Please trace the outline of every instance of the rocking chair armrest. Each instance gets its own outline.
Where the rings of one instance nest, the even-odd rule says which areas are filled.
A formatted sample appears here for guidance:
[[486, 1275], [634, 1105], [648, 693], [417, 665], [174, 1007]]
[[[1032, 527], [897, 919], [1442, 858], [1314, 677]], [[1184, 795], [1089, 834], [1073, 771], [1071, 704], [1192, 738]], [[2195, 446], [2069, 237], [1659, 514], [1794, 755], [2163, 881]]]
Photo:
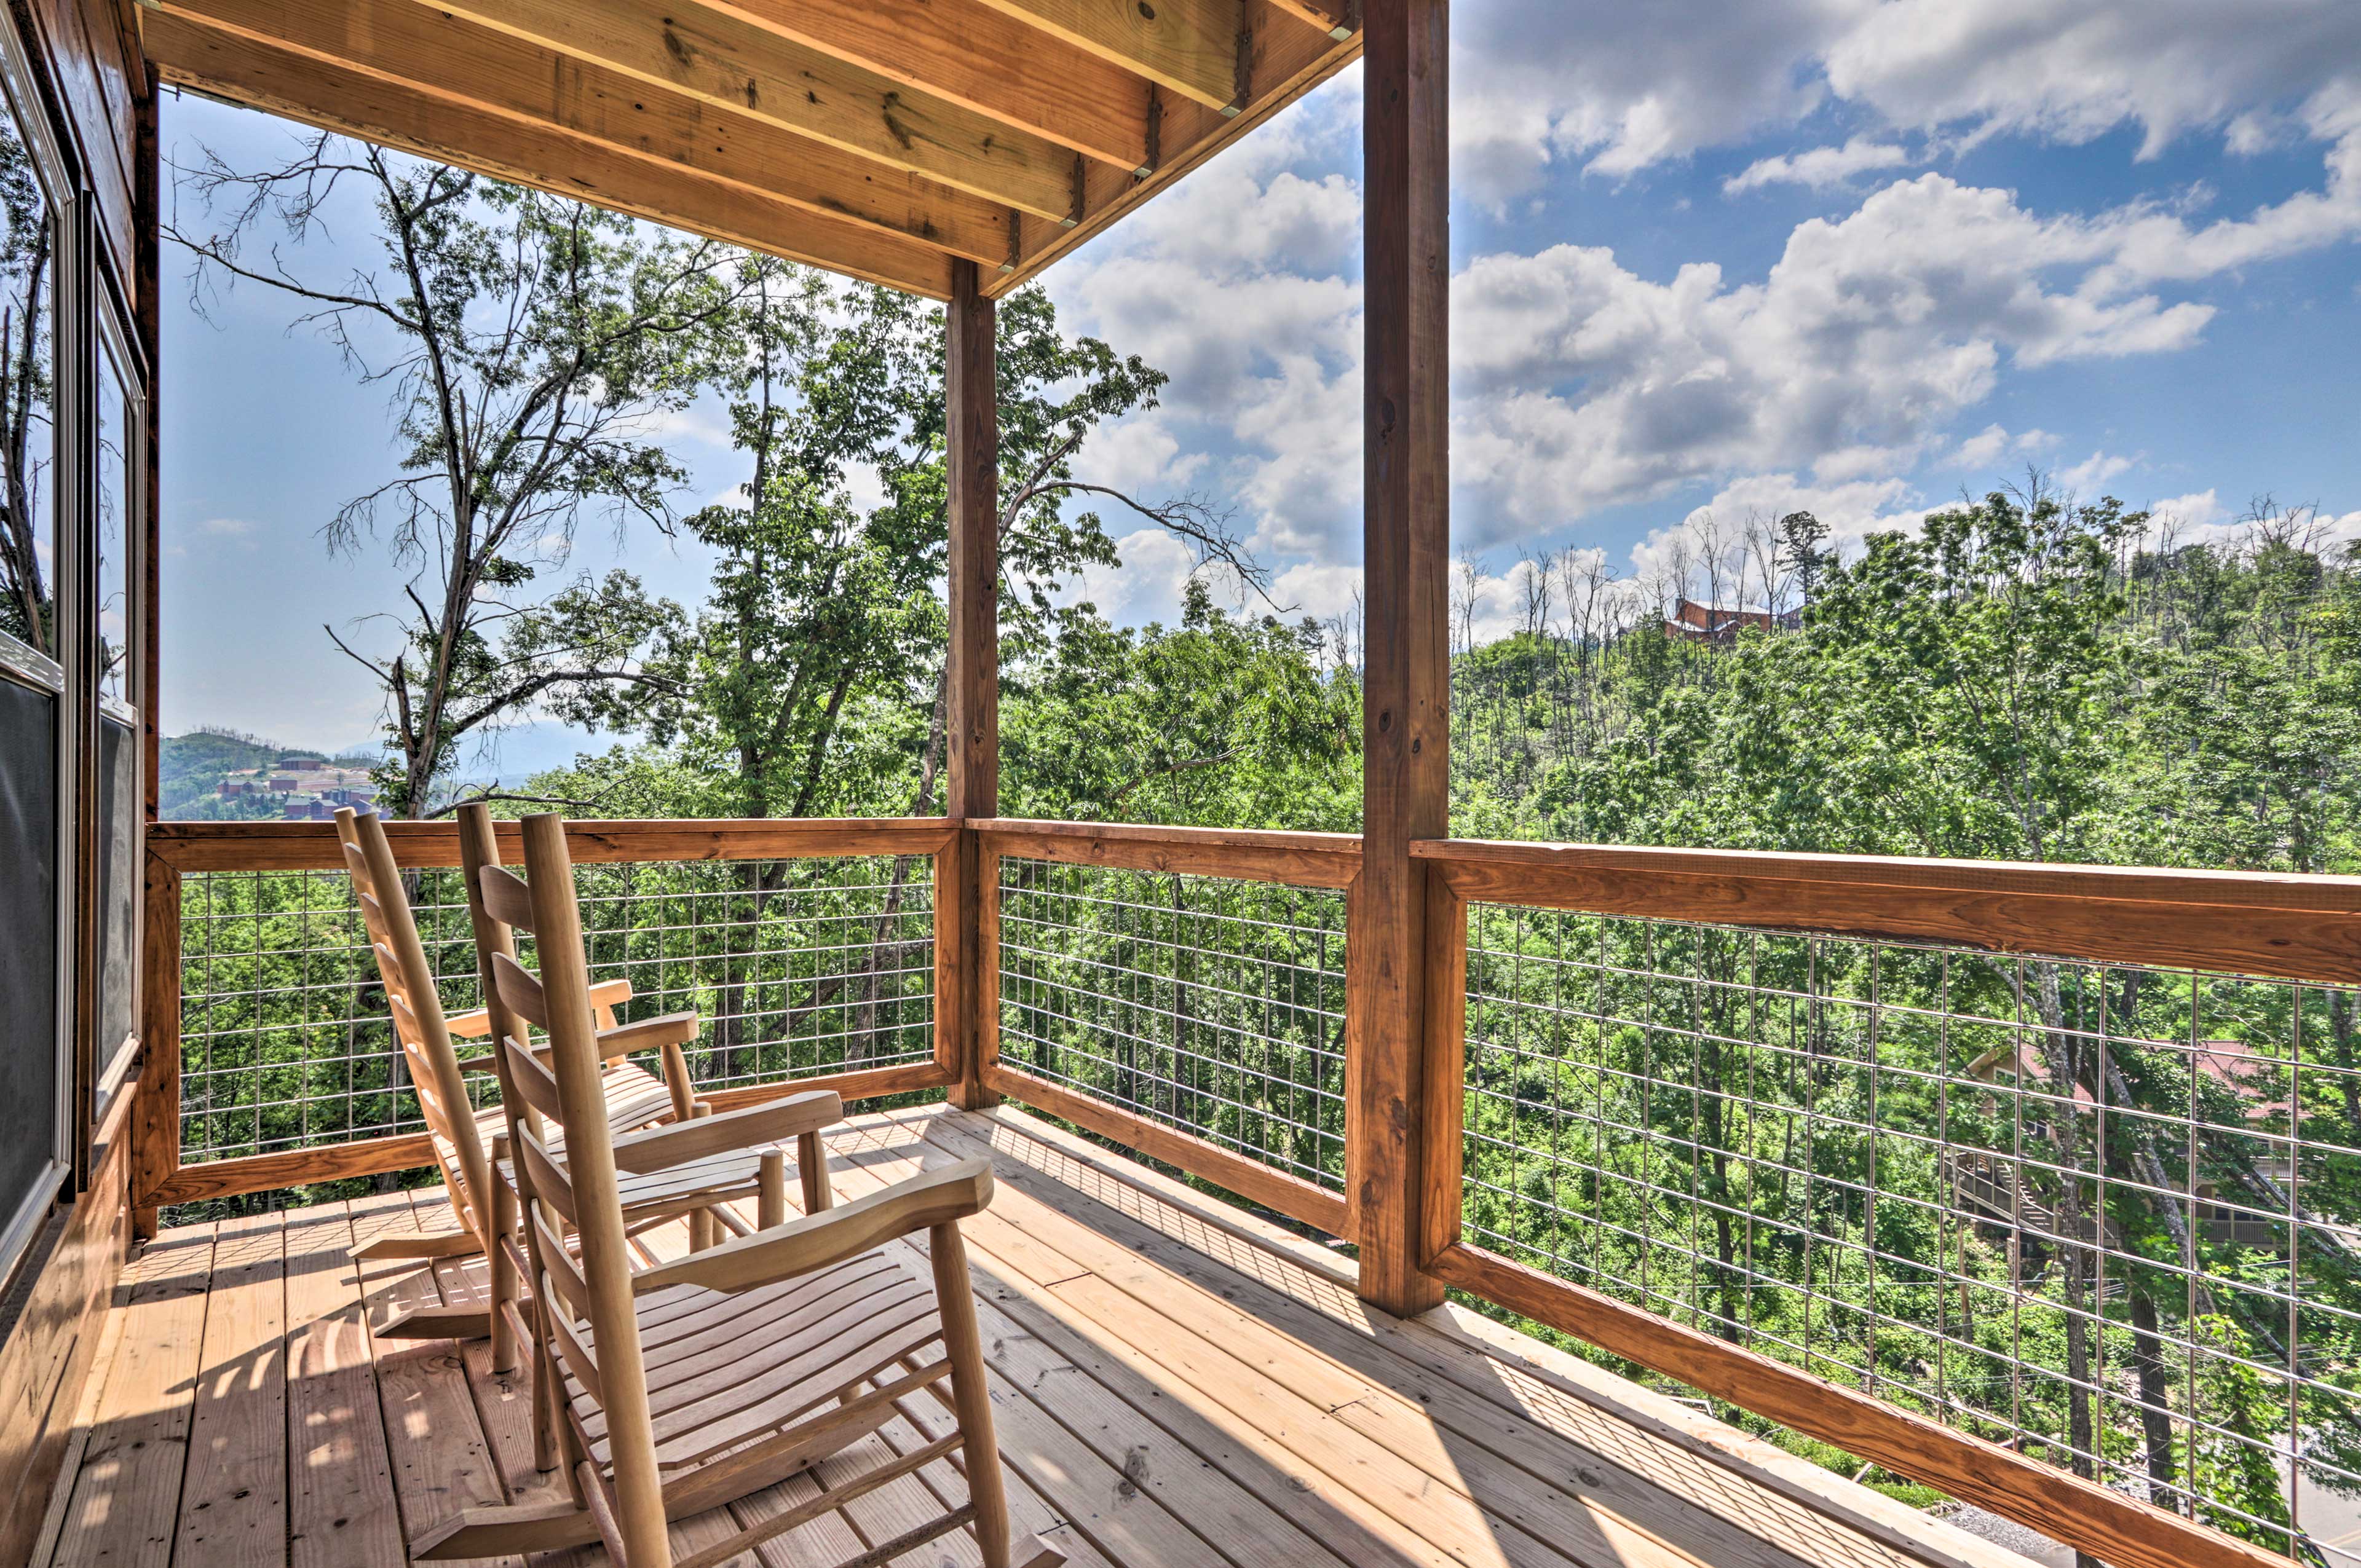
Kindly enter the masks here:
[[672, 1045], [685, 1045], [696, 1039], [702, 1025], [699, 1015], [692, 1011], [648, 1018], [597, 1032], [601, 1059], [611, 1060], [632, 1052]]
[[725, 1293], [739, 1292], [840, 1264], [919, 1230], [946, 1225], [982, 1212], [992, 1201], [994, 1180], [990, 1161], [978, 1157], [910, 1179], [851, 1201], [635, 1274], [633, 1292], [642, 1294], [688, 1283]]
[[751, 1149], [823, 1129], [843, 1119], [842, 1101], [835, 1091], [821, 1091], [762, 1103], [733, 1112], [672, 1123], [616, 1137], [612, 1147], [618, 1169], [637, 1174], [668, 1168], [718, 1154]]
[[[450, 1016], [445, 1021], [447, 1031], [454, 1039], [489, 1039], [493, 1029], [489, 1008], [480, 1008]], [[629, 979], [617, 978], [594, 983], [588, 992], [593, 1006], [612, 1007], [631, 1000], [633, 994]], [[488, 1061], [489, 1058], [479, 1058], [478, 1061]]]

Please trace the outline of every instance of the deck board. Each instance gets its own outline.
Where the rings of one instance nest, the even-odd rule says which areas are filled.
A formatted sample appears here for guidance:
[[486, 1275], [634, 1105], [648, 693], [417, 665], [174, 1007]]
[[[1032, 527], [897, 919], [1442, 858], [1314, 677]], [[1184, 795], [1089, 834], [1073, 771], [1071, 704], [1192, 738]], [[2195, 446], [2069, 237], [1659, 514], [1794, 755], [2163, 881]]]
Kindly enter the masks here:
[[[1349, 1262], [1021, 1114], [926, 1109], [856, 1118], [830, 1138], [838, 1191], [851, 1198], [927, 1167], [984, 1154], [1000, 1179], [994, 1205], [966, 1230], [1016, 1522], [1059, 1543], [1079, 1568], [2020, 1568], [2022, 1561], [1778, 1454], [1644, 1390], [1446, 1310], [1407, 1323], [1370, 1310], [1353, 1294]], [[352, 1265], [349, 1246], [388, 1230], [448, 1228], [441, 1193], [422, 1190], [165, 1233], [131, 1268], [115, 1307], [76, 1471], [46, 1568], [100, 1561], [176, 1568], [370, 1568], [402, 1561], [401, 1540], [464, 1504], [544, 1497], [563, 1484], [533, 1469], [530, 1373], [493, 1374], [486, 1343], [379, 1340], [369, 1329], [410, 1303], [474, 1304], [487, 1284], [481, 1260]], [[862, 1552], [964, 1492], [948, 1459], [744, 1553], [743, 1568], [795, 1568]], [[852, 1455], [674, 1530], [685, 1550], [812, 1497], [862, 1461]], [[950, 1430], [928, 1406], [867, 1440], [900, 1451]], [[976, 1562], [964, 1536], [906, 1555], [906, 1568]], [[531, 1568], [599, 1568], [596, 1547], [539, 1560]], [[685, 1248], [677, 1225], [642, 1238], [653, 1255]], [[895, 1246], [922, 1268], [921, 1245]]]

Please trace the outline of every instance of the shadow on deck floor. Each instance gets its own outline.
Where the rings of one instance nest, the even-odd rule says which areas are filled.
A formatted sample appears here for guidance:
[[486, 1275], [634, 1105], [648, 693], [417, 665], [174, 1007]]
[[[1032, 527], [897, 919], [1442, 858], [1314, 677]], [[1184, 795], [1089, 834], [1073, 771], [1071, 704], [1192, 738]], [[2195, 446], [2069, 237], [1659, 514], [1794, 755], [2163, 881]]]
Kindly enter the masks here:
[[[931, 1165], [988, 1152], [1002, 1183], [994, 1208], [967, 1230], [1016, 1522], [1055, 1541], [1079, 1568], [2026, 1568], [2025, 1561], [1804, 1464], [1649, 1392], [1450, 1307], [1407, 1322], [1369, 1310], [1353, 1295], [1349, 1263], [1012, 1110], [978, 1114], [932, 1107], [856, 1118], [829, 1141], [837, 1190], [850, 1198]], [[37, 1564], [380, 1568], [405, 1561], [401, 1540], [465, 1506], [547, 1495], [557, 1482], [533, 1470], [525, 1375], [494, 1375], [485, 1344], [378, 1341], [368, 1326], [414, 1303], [477, 1299], [481, 1264], [352, 1266], [348, 1248], [385, 1231], [449, 1227], [439, 1190], [166, 1231], [126, 1270]], [[851, 1556], [965, 1490], [956, 1476], [923, 1471], [823, 1516], [740, 1560], [783, 1568]], [[829, 1486], [828, 1464], [731, 1508], [747, 1523]], [[911, 1568], [974, 1561], [962, 1537], [897, 1560]], [[694, 1550], [732, 1528], [713, 1517], [676, 1527], [680, 1549]], [[870, 1441], [903, 1449], [934, 1437], [899, 1420]], [[603, 1564], [596, 1549], [546, 1561]]]

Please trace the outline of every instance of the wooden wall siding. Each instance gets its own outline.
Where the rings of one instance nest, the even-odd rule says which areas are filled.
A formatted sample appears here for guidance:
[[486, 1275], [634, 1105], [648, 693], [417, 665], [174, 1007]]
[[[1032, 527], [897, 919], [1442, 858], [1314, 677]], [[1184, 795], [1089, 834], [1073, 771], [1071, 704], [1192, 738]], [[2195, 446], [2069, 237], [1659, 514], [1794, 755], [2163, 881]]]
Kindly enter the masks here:
[[137, 100], [146, 93], [146, 70], [133, 45], [137, 33], [126, 0], [17, 0], [29, 13], [28, 40], [39, 54], [59, 95], [65, 120], [95, 198], [98, 231], [109, 254], [109, 269], [128, 302], [136, 306], [140, 281], [137, 274]]
[[22, 1563], [32, 1551], [71, 1443], [72, 1423], [97, 1354], [100, 1332], [130, 1245], [127, 1190], [132, 1140], [126, 1135], [131, 1105], [138, 1096], [135, 1088], [115, 1097], [89, 1189], [63, 1215], [48, 1255], [30, 1265], [38, 1271], [14, 1323], [0, 1331], [0, 1565]]
[[[144, 47], [165, 78], [303, 121], [941, 300], [950, 298], [953, 258], [982, 264], [981, 292], [1004, 294], [1351, 60], [1359, 38], [1330, 0], [1173, 0], [1137, 7], [1091, 0], [693, 0], [663, 8], [631, 0], [153, 0], [140, 11]], [[50, 5], [117, 4], [117, 0], [38, 0]]]

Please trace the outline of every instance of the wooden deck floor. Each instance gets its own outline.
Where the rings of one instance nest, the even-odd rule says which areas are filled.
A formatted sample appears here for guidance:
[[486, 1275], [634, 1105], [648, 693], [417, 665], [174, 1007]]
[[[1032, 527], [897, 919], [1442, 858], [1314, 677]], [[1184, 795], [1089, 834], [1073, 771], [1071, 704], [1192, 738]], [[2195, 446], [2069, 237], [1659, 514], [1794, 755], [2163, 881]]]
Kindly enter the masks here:
[[[832, 1142], [840, 1191], [850, 1197], [928, 1165], [988, 1151], [1003, 1180], [994, 1210], [968, 1228], [1013, 1501], [1022, 1527], [1042, 1531], [1083, 1568], [1219, 1565], [1240, 1568], [1745, 1565], [1749, 1568], [2024, 1568], [2023, 1562], [1743, 1437], [1682, 1407], [1449, 1308], [1409, 1322], [1369, 1311], [1353, 1297], [1349, 1264], [1012, 1111], [981, 1115], [935, 1108], [857, 1119]], [[553, 1483], [531, 1469], [528, 1388], [490, 1372], [483, 1344], [379, 1343], [368, 1326], [412, 1300], [470, 1300], [481, 1277], [456, 1265], [353, 1267], [346, 1249], [384, 1230], [448, 1226], [437, 1191], [168, 1230], [127, 1270], [38, 1563], [383, 1568], [404, 1562], [403, 1537], [465, 1505], [540, 1494]], [[761, 1548], [772, 1568], [837, 1560], [895, 1533], [928, 1500], [888, 1487]], [[734, 1507], [749, 1519], [829, 1484], [827, 1467]], [[901, 1559], [912, 1568], [972, 1562], [964, 1539]], [[727, 1525], [710, 1519], [680, 1526], [683, 1544], [704, 1542]], [[881, 1434], [892, 1445], [917, 1441], [904, 1426]]]

